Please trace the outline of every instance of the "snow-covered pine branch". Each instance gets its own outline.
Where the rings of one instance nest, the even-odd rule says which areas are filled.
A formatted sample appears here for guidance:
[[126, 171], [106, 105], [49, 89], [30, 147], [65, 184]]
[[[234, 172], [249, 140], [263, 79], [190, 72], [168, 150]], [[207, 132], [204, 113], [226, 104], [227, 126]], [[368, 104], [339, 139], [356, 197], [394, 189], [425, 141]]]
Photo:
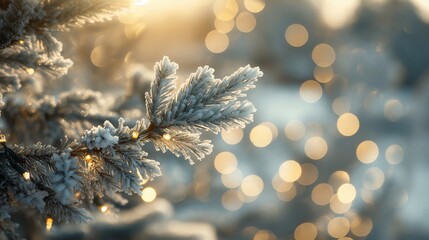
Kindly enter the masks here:
[[155, 65], [155, 78], [151, 85], [150, 92], [146, 93], [146, 102], [147, 114], [155, 133], [149, 136], [155, 143], [156, 148], [163, 151], [169, 150], [176, 155], [180, 154], [192, 162], [191, 156], [201, 159], [211, 152], [212, 148], [209, 141], [199, 141], [200, 130], [210, 131], [217, 133], [221, 131], [243, 126], [253, 120], [253, 114], [256, 110], [251, 102], [241, 99], [246, 96], [246, 91], [255, 87], [255, 83], [263, 74], [258, 67], [252, 68], [248, 66], [239, 69], [233, 74], [222, 79], [216, 79], [213, 74], [214, 70], [207, 66], [198, 68], [175, 93], [177, 63], [171, 62], [168, 57], [164, 57], [160, 62]]

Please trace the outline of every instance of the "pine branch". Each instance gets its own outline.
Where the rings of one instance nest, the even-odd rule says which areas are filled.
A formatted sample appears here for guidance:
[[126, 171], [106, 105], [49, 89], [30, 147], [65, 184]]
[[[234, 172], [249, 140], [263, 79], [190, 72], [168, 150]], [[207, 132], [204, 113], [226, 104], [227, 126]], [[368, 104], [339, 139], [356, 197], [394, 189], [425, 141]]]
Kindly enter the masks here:
[[32, 0], [15, 0], [10, 3], [6, 12], [0, 16], [0, 49], [8, 47], [11, 43], [20, 39], [24, 32], [24, 29], [32, 16], [34, 10], [37, 5], [37, 2]]
[[[178, 92], [172, 97], [163, 99], [163, 104], [153, 104], [158, 97], [156, 91], [163, 91], [162, 83], [170, 80], [164, 80], [159, 84], [153, 84], [151, 90], [150, 94], [147, 94], [146, 103], [151, 122], [158, 127], [162, 128], [166, 128], [174, 126], [179, 127], [183, 127], [193, 131], [197, 129], [208, 130], [218, 133], [222, 130], [238, 127], [244, 127], [244, 125], [252, 121], [255, 110], [254, 106], [249, 101], [239, 99], [246, 96], [245, 92], [254, 87], [254, 83], [262, 76], [262, 72], [257, 68], [252, 68], [248, 66], [241, 68], [230, 76], [224, 78], [223, 80], [215, 79], [213, 75], [214, 70], [206, 66], [207, 67], [197, 69], [180, 88]], [[159, 64], [166, 65], [162, 69], [168, 69], [174, 65], [168, 61], [163, 61]], [[170, 72], [170, 78], [174, 78], [174, 73]], [[159, 113], [154, 116], [153, 112]], [[167, 93], [171, 94], [171, 90]]]

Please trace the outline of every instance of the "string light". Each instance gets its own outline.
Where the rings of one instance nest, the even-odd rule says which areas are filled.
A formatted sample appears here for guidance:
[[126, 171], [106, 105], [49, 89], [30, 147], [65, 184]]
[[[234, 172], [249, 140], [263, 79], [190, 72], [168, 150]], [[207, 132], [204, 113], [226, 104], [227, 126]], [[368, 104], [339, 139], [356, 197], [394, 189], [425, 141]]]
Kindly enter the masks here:
[[132, 133], [132, 139], [134, 139], [134, 140], [138, 138], [139, 137], [139, 133], [140, 132], [134, 131]]
[[53, 223], [53, 219], [51, 218], [47, 218], [46, 221], [46, 230], [49, 231], [51, 230]]
[[25, 41], [21, 39], [21, 40], [18, 41], [19, 44], [24, 45], [25, 43]]
[[7, 142], [6, 138], [4, 134], [0, 134], [0, 143], [6, 143]]
[[171, 139], [171, 135], [167, 133], [163, 135], [163, 137], [166, 141], [170, 141]]
[[29, 179], [30, 181], [30, 173], [29, 172], [25, 172], [21, 175], [23, 175], [24, 179], [28, 181]]
[[32, 68], [27, 68], [26, 70], [29, 75], [31, 75], [35, 73], [35, 70]]
[[109, 208], [105, 205], [100, 206], [99, 208], [102, 213], [106, 213], [108, 209]]
[[90, 154], [86, 154], [88, 155], [85, 155], [84, 159], [86, 160], [84, 161], [90, 162], [92, 160], [92, 156]]

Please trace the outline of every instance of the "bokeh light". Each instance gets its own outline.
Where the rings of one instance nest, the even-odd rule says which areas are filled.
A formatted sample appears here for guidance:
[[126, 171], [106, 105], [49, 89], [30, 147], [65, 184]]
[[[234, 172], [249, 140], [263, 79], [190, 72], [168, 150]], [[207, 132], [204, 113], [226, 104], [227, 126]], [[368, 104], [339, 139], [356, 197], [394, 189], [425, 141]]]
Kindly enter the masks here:
[[344, 217], [335, 217], [329, 222], [328, 227], [328, 232], [330, 236], [336, 238], [340, 238], [346, 236], [350, 230], [350, 223], [348, 219]]
[[364, 187], [369, 190], [377, 190], [383, 186], [385, 178], [384, 174], [379, 168], [375, 167], [370, 167], [372, 168], [367, 169], [363, 175], [362, 178], [364, 183]]
[[286, 125], [284, 130], [287, 138], [291, 140], [296, 141], [302, 139], [304, 136], [306, 131], [306, 127], [305, 126], [301, 121], [297, 120], [290, 120]]
[[403, 113], [403, 106], [399, 100], [393, 99], [388, 101], [387, 101], [384, 107], [384, 114], [386, 119], [390, 121], [395, 122], [399, 120], [402, 117]]
[[261, 11], [265, 8], [265, 0], [244, 0], [244, 5], [246, 9], [250, 12], [255, 13], [257, 13]]
[[294, 232], [294, 236], [296, 240], [312, 240], [316, 239], [318, 232], [317, 227], [312, 223], [307, 222], [301, 224], [296, 228]]
[[241, 183], [243, 178], [243, 174], [241, 170], [240, 169], [236, 169], [232, 172], [227, 174], [222, 174], [221, 177], [222, 184], [226, 187], [232, 189], [239, 187]]
[[301, 167], [299, 163], [293, 160], [289, 160], [282, 163], [279, 169], [279, 175], [284, 181], [289, 182], [294, 182], [300, 178], [302, 171]]
[[268, 146], [272, 141], [274, 136], [270, 128], [267, 126], [263, 124], [260, 124], [253, 128], [250, 133], [250, 139], [253, 144], [257, 147], [262, 148]]
[[308, 40], [308, 32], [306, 28], [303, 25], [299, 24], [293, 24], [289, 26], [288, 26], [285, 32], [285, 38], [288, 43], [289, 44], [294, 47], [300, 47], [304, 45], [305, 45]]
[[256, 20], [255, 16], [251, 13], [247, 12], [242, 12], [237, 16], [236, 21], [236, 26], [239, 31], [246, 33], [250, 32], [254, 30], [256, 26]]
[[239, 209], [243, 206], [243, 202], [240, 200], [238, 191], [234, 190], [227, 190], [222, 196], [221, 203], [222, 201], [222, 206], [226, 209], [230, 211], [235, 211]]
[[387, 148], [385, 154], [386, 161], [393, 165], [399, 164], [403, 159], [404, 157], [404, 152], [403, 148], [400, 145], [395, 144], [391, 145]]
[[338, 188], [342, 185], [350, 182], [350, 177], [348, 173], [345, 171], [339, 170], [337, 171], [336, 171], [330, 175], [328, 183], [332, 186], [335, 191], [338, 191]]
[[287, 182], [282, 179], [279, 175], [280, 174], [275, 174], [272, 179], [272, 185], [274, 189], [278, 192], [287, 192], [295, 185], [291, 182]]
[[311, 80], [307, 80], [301, 85], [300, 90], [300, 95], [303, 100], [308, 103], [314, 103], [318, 101], [319, 101], [322, 96], [323, 92], [323, 90], [321, 86], [317, 81]]
[[313, 73], [314, 77], [318, 82], [323, 83], [328, 83], [332, 80], [334, 76], [334, 72], [332, 67], [322, 67], [316, 66], [314, 69]]
[[337, 193], [338, 199], [343, 203], [350, 203], [355, 199], [356, 195], [356, 190], [355, 188], [352, 184], [348, 183], [347, 183], [340, 186]]
[[212, 31], [208, 33], [206, 37], [205, 42], [207, 49], [213, 53], [219, 53], [223, 52], [228, 48], [229, 42], [229, 36], [224, 33], [217, 30], [212, 30]]
[[378, 147], [376, 143], [370, 140], [366, 140], [366, 141], [361, 142], [358, 146], [356, 150], [356, 154], [358, 159], [363, 163], [368, 164], [374, 162], [377, 158], [379, 154], [379, 152]]
[[330, 200], [329, 204], [331, 211], [337, 214], [344, 214], [349, 211], [352, 205], [352, 203], [345, 203], [340, 200], [338, 196], [338, 194], [334, 194]]
[[328, 147], [327, 143], [323, 138], [319, 136], [314, 136], [316, 137], [312, 137], [307, 140], [304, 147], [305, 153], [310, 159], [315, 160], [319, 160], [323, 158], [327, 153], [328, 151]]
[[216, 30], [222, 33], [227, 33], [231, 31], [232, 31], [235, 26], [235, 21], [233, 20], [229, 20], [225, 21], [217, 18], [216, 20], [215, 18], [215, 26]]
[[351, 105], [350, 101], [347, 98], [340, 96], [336, 98], [335, 98], [333, 102], [332, 103], [332, 108], [334, 112], [338, 115], [340, 115], [350, 111]]
[[356, 216], [352, 219], [351, 224], [351, 231], [355, 236], [360, 237], [364, 237], [368, 236], [372, 229], [373, 228], [373, 224], [371, 218], [365, 217], [367, 218], [361, 218], [360, 216]]
[[147, 187], [142, 190], [142, 194], [141, 197], [144, 202], [151, 202], [155, 200], [157, 196], [157, 193], [155, 189], [151, 187]]
[[230, 152], [220, 152], [216, 157], [214, 161], [214, 165], [217, 171], [222, 174], [228, 174], [233, 172], [237, 167], [237, 159], [235, 155]]
[[222, 131], [221, 134], [222, 139], [228, 144], [233, 145], [240, 143], [243, 137], [243, 131], [241, 128], [237, 128], [232, 130], [226, 131]]
[[329, 184], [325, 183], [320, 183], [313, 188], [311, 195], [312, 200], [315, 204], [320, 205], [325, 205], [329, 204], [331, 199], [334, 194], [334, 190], [333, 189]]
[[334, 50], [330, 45], [325, 43], [321, 43], [314, 47], [312, 54], [312, 58], [316, 65], [320, 67], [330, 67], [335, 61], [336, 55]]
[[359, 120], [356, 115], [355, 115], [351, 113], [345, 113], [340, 116], [339, 117], [337, 121], [337, 128], [340, 133], [344, 136], [351, 136], [355, 134], [358, 130], [360, 125], [359, 124]]
[[239, 9], [236, 0], [216, 0], [213, 6], [213, 11], [216, 17], [221, 20], [226, 21], [233, 19], [237, 14]]
[[317, 179], [318, 177], [318, 170], [316, 166], [310, 163], [305, 163], [301, 165], [301, 167], [302, 173], [299, 179], [297, 180], [299, 184], [306, 186], [313, 184]]
[[261, 177], [260, 177], [256, 175], [249, 175], [244, 178], [241, 184], [241, 189], [243, 193], [247, 196], [251, 197], [255, 197], [259, 195], [263, 191], [264, 187], [264, 183]]

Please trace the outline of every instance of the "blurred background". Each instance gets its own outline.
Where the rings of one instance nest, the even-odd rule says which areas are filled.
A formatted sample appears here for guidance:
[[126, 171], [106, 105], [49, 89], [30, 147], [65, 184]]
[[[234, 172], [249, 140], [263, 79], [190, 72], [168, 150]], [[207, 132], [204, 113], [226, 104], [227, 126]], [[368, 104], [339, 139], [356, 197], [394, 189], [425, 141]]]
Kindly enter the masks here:
[[428, 190], [429, 102], [428, 85], [429, 53], [429, 0], [233, 0], [136, 0], [135, 7], [111, 22], [88, 26], [60, 36], [64, 44], [64, 55], [76, 62], [66, 79], [49, 85], [52, 92], [69, 88], [89, 88], [103, 93], [103, 99], [114, 106], [114, 110], [129, 121], [144, 116], [144, 94], [153, 78], [153, 65], [165, 55], [179, 64], [179, 80], [183, 81], [199, 66], [208, 65], [216, 69], [215, 76], [222, 78], [244, 65], [259, 66], [265, 74], [248, 96], [258, 109], [253, 123], [245, 128], [206, 137], [214, 140], [215, 151], [204, 160], [193, 165], [170, 154], [157, 153], [147, 144], [148, 156], [161, 162], [163, 176], [145, 185], [143, 197], [127, 196], [129, 202], [125, 207], [101, 201], [95, 222], [88, 226], [58, 227], [51, 236], [64, 239], [65, 234], [84, 239], [114, 239], [116, 235], [124, 239], [243, 239], [264, 240], [287, 239], [429, 239], [429, 206], [425, 195]]

